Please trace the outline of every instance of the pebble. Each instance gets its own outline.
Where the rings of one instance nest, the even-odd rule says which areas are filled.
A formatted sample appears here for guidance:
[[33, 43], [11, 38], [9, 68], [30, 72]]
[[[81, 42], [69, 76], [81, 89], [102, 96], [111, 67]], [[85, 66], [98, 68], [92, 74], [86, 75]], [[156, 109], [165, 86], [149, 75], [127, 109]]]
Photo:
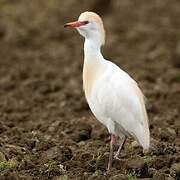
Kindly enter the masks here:
[[175, 130], [171, 128], [167, 128], [167, 131], [172, 135], [176, 135], [176, 131]]
[[5, 155], [1, 152], [0, 153], [0, 162], [5, 161], [6, 161]]
[[46, 156], [46, 158], [51, 159], [55, 158], [58, 154], [58, 149], [55, 145], [55, 147], [53, 147], [45, 152]]
[[132, 147], [135, 148], [140, 147], [139, 143], [137, 141], [133, 141], [131, 144]]
[[145, 163], [143, 159], [133, 159], [129, 161], [128, 160], [126, 167], [127, 165], [127, 168], [135, 169], [138, 168], [143, 168], [145, 165]]

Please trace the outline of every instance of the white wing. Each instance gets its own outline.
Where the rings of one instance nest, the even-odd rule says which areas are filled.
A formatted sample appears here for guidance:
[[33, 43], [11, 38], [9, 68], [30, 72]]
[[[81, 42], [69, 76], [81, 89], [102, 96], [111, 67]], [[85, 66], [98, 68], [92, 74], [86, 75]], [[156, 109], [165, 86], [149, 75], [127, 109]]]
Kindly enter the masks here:
[[[102, 76], [97, 82], [93, 91], [96, 92], [96, 97], [98, 101], [99, 111], [99, 116], [103, 115], [104, 118], [109, 118], [117, 124], [124, 128], [123, 129], [136, 138], [145, 149], [148, 149], [149, 145], [149, 135], [148, 120], [144, 103], [143, 96], [136, 82], [126, 73], [117, 66], [109, 61], [106, 61], [107, 65], [107, 68], [105, 72]], [[103, 117], [98, 117], [101, 118]]]

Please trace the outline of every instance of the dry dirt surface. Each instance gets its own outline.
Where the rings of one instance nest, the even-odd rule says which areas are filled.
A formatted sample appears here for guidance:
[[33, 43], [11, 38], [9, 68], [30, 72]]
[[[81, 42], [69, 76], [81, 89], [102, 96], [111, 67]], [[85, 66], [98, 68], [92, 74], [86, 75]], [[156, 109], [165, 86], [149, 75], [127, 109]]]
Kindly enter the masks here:
[[[153, 0], [149, 1], [141, 0], [105, 0], [93, 1], [81, 0], [77, 1], [73, 0], [62, 1], [58, 0], [0, 0], [0, 180], [28, 180], [45, 179], [62, 180], [80, 179], [118, 180], [135, 179], [176, 180], [180, 179], [180, 119], [179, 115], [180, 105], [180, 0]], [[105, 58], [112, 60], [131, 75], [139, 84], [147, 98], [147, 108], [149, 117], [151, 136], [151, 148], [147, 154], [143, 154], [142, 149], [130, 137], [120, 155], [120, 160], [113, 160], [113, 168], [108, 172], [106, 171], [109, 153], [110, 136], [106, 128], [93, 117], [86, 102], [82, 88], [83, 42], [83, 38], [73, 29], [64, 29], [63, 24], [77, 19], [80, 13], [88, 10], [95, 11], [103, 18], [107, 36], [105, 45], [102, 49]], [[117, 140], [116, 150], [121, 141]]]

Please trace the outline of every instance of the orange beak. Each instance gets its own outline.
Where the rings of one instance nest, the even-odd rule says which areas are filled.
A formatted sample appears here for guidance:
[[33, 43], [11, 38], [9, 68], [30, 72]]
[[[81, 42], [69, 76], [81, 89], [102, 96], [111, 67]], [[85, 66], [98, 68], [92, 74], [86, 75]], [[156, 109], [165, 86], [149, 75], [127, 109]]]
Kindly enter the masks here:
[[71, 22], [64, 25], [64, 27], [78, 27], [88, 24], [88, 21], [74, 21], [76, 22]]

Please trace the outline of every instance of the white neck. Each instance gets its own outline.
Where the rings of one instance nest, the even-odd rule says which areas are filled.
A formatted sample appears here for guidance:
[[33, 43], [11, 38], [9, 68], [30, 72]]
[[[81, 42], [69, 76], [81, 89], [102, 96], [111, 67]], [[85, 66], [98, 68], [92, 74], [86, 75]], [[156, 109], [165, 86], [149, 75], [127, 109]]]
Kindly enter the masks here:
[[85, 58], [84, 58], [87, 62], [87, 60], [90, 61], [100, 61], [104, 59], [101, 53], [101, 45], [97, 40], [91, 39], [87, 39], [86, 37], [84, 45], [84, 54]]

